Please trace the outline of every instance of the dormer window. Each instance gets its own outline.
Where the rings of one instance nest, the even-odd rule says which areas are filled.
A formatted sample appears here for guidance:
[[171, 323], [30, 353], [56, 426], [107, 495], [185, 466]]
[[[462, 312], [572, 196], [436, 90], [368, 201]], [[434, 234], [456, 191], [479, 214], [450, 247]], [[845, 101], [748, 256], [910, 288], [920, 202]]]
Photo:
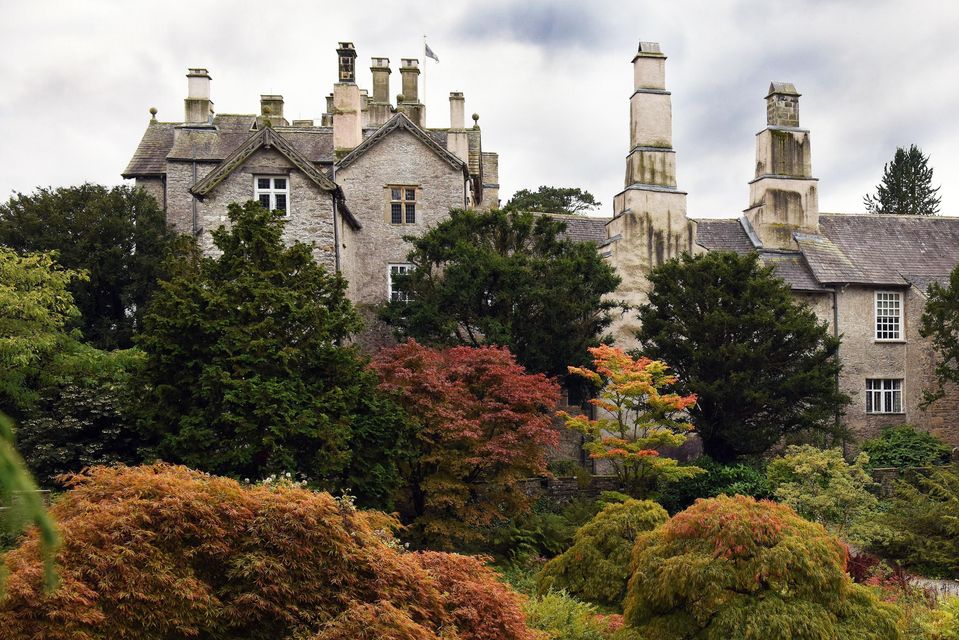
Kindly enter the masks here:
[[288, 177], [254, 176], [254, 199], [258, 201], [261, 206], [270, 210], [277, 210], [282, 211], [286, 215], [289, 211], [289, 182]]

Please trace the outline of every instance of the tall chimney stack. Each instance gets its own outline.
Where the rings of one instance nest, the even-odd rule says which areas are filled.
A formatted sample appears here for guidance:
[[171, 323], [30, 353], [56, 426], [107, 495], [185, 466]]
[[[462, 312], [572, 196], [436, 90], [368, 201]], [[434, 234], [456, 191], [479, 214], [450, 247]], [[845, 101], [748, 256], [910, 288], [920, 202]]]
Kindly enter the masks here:
[[282, 95], [269, 95], [260, 95], [261, 118], [269, 119], [272, 125], [286, 125], [286, 121], [284, 117], [284, 100]]
[[[633, 307], [648, 302], [649, 284], [645, 277], [652, 268], [685, 252], [694, 253], [695, 223], [686, 217], [686, 193], [677, 189], [676, 174], [676, 154], [672, 147], [671, 93], [666, 90], [665, 75], [665, 58], [658, 43], [640, 42], [632, 62], [634, 69], [634, 86], [630, 101], [630, 149], [626, 164], [625, 189], [613, 198], [614, 217], [607, 225], [607, 258], [619, 272], [638, 276], [626, 278], [615, 294]], [[626, 314], [611, 326], [617, 344], [628, 348], [638, 346], [635, 336], [640, 324], [634, 314]]]
[[185, 122], [189, 124], [205, 124], [210, 123], [213, 115], [213, 104], [211, 100], [211, 77], [206, 68], [190, 68], [187, 75], [188, 81], [188, 96], [185, 100]]
[[450, 128], [447, 134], [447, 149], [452, 153], [465, 162], [469, 163], [469, 144], [468, 135], [465, 129], [465, 100], [462, 92], [452, 92], [449, 94], [450, 108]]
[[799, 128], [799, 94], [793, 83], [771, 82], [766, 98], [767, 127], [756, 135], [756, 177], [750, 184], [750, 207], [744, 211], [746, 219], [764, 247], [779, 249], [797, 249], [794, 233], [818, 234], [818, 180], [812, 176], [810, 135], [808, 130]]
[[402, 102], [397, 105], [399, 110], [403, 112], [415, 123], [421, 127], [425, 127], [425, 106], [419, 101], [418, 92], [418, 78], [420, 72], [418, 59], [405, 59], [401, 60], [400, 70], [402, 81]]
[[390, 118], [392, 111], [389, 92], [390, 88], [389, 84], [391, 72], [389, 59], [384, 57], [373, 57], [371, 67], [373, 82], [373, 93], [369, 108], [369, 125], [377, 127], [383, 124]]
[[334, 86], [332, 115], [334, 151], [339, 154], [345, 153], [359, 145], [362, 140], [362, 101], [359, 87], [355, 83], [355, 68], [356, 50], [351, 42], [340, 42], [337, 51], [338, 56], [339, 80]]

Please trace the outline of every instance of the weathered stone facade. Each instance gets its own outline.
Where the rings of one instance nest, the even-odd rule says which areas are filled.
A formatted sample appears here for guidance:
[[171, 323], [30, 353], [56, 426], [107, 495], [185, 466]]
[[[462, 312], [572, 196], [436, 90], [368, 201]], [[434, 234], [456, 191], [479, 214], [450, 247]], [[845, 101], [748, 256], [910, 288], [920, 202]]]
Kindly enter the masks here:
[[[283, 117], [284, 103], [282, 95], [262, 95], [260, 115], [214, 115], [210, 91], [211, 77], [205, 69], [190, 69], [184, 122], [158, 122], [154, 116], [123, 176], [134, 179], [164, 207], [169, 222], [180, 232], [194, 234], [206, 252], [213, 251], [211, 232], [227, 222], [227, 205], [256, 198], [255, 177], [285, 178], [286, 223], [285, 240], [312, 243], [317, 261], [331, 269], [339, 269], [349, 281], [349, 297], [360, 306], [369, 327], [365, 339], [379, 343], [388, 340], [388, 333], [376, 325], [373, 307], [389, 298], [389, 266], [405, 263], [409, 245], [402, 236], [418, 234], [445, 218], [452, 208], [498, 206], [498, 155], [484, 150], [477, 115], [471, 128], [465, 127], [465, 98], [461, 92], [450, 93], [450, 127], [434, 129], [425, 128], [425, 110], [418, 93], [419, 62], [415, 59], [402, 59], [403, 100], [396, 107], [390, 103], [388, 58], [373, 57], [373, 98], [355, 84], [356, 51], [351, 43], [341, 43], [337, 50], [340, 68], [319, 127], [312, 119], [289, 122]], [[405, 208], [401, 225], [390, 219], [390, 187], [415, 190], [415, 222], [407, 224]]]
[[[665, 83], [665, 58], [655, 43], [641, 43], [634, 64], [634, 91], [631, 101], [630, 153], [626, 169], [626, 189], [614, 198], [614, 217], [607, 222], [607, 237], [600, 247], [624, 280], [616, 296], [636, 306], [647, 301], [649, 269], [684, 252], [718, 251], [757, 252], [836, 335], [841, 335], [840, 357], [843, 368], [837, 384], [852, 399], [842, 419], [857, 441], [877, 435], [882, 427], [909, 422], [959, 446], [959, 391], [951, 388], [944, 398], [924, 408], [923, 392], [933, 388], [936, 355], [929, 342], [917, 333], [930, 281], [944, 281], [959, 262], [959, 219], [880, 215], [820, 214], [818, 204], [818, 184], [812, 173], [810, 132], [799, 127], [799, 94], [791, 83], [771, 83], [767, 97], [767, 126], [756, 138], [756, 176], [749, 186], [749, 206], [741, 217], [732, 219], [688, 219], [684, 193], [676, 189], [676, 158], [671, 146], [671, 115]], [[877, 294], [892, 294], [899, 303], [898, 336], [891, 340], [879, 334]], [[638, 319], [629, 312], [613, 326], [617, 345], [634, 348]], [[881, 383], [897, 390], [872, 396], [873, 403], [867, 412], [867, 386]], [[875, 411], [877, 398], [890, 399], [891, 410]]]

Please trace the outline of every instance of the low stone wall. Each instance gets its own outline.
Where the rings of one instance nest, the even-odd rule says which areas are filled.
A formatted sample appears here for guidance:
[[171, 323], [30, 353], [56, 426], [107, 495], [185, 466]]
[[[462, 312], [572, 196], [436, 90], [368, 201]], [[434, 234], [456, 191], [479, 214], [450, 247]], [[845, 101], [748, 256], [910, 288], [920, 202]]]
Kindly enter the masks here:
[[520, 488], [527, 495], [534, 499], [545, 498], [554, 503], [560, 504], [579, 499], [596, 499], [605, 491], [620, 491], [622, 487], [617, 477], [605, 475], [574, 477], [529, 478], [520, 481]]
[[876, 468], [871, 471], [873, 479], [879, 486], [879, 495], [884, 498], [889, 497], [893, 494], [896, 482], [900, 480], [911, 480], [920, 475], [927, 475], [932, 471], [933, 467], [921, 467], [897, 468], [894, 467], [890, 468]]

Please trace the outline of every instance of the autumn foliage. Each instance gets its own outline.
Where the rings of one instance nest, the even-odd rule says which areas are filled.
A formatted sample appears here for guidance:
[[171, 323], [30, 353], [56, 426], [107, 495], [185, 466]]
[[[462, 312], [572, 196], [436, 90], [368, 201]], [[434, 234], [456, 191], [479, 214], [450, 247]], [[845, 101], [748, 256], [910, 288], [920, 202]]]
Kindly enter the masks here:
[[516, 480], [545, 472], [545, 449], [557, 442], [558, 434], [552, 423], [552, 412], [559, 398], [559, 386], [541, 374], [527, 374], [505, 347], [456, 347], [438, 351], [411, 341], [381, 352], [372, 364], [382, 379], [381, 388], [391, 395], [416, 422], [416, 455], [403, 471], [409, 490], [405, 508], [417, 534], [436, 545], [446, 546], [478, 536], [477, 528], [516, 514], [527, 506], [526, 496], [515, 487]]
[[788, 506], [742, 496], [722, 497], [699, 501], [656, 530], [641, 535], [636, 541], [625, 607], [626, 624], [644, 637], [665, 640], [696, 638], [735, 638], [745, 640], [764, 640], [768, 638], [882, 640], [900, 639], [895, 608], [882, 603], [865, 587], [853, 584], [846, 571], [847, 548], [820, 525], [803, 520]]
[[539, 577], [537, 587], [541, 594], [553, 590], [564, 590], [581, 599], [606, 606], [619, 607], [625, 596], [627, 582], [629, 578], [629, 564], [634, 542], [639, 534], [653, 529], [667, 520], [668, 514], [662, 507], [652, 501], [628, 500], [622, 503], [609, 504], [589, 522], [576, 531], [572, 547], [546, 564]]
[[572, 416], [561, 412], [568, 427], [582, 432], [588, 440], [584, 447], [593, 459], [608, 461], [628, 493], [636, 497], [648, 497], [659, 483], [693, 476], [703, 471], [699, 468], [679, 465], [675, 459], [659, 455], [658, 448], [676, 447], [684, 443], [692, 427], [686, 420], [685, 411], [696, 402], [696, 395], [683, 396], [665, 391], [677, 381], [665, 363], [647, 358], [634, 359], [618, 348], [602, 345], [589, 349], [594, 361], [594, 369], [569, 367], [569, 374], [584, 378], [600, 389], [598, 397], [589, 401], [600, 410], [600, 417], [594, 421], [583, 415]]
[[4, 637], [40, 640], [167, 640], [171, 638], [275, 640], [310, 638], [324, 640], [361, 638], [489, 640], [493, 638], [532, 640], [521, 613], [521, 598], [496, 581], [495, 574], [478, 559], [435, 553], [404, 553], [390, 533], [396, 522], [381, 513], [357, 511], [348, 503], [289, 484], [249, 486], [179, 467], [157, 465], [134, 468], [95, 468], [71, 480], [71, 490], [51, 509], [64, 537], [57, 558], [60, 585], [52, 594], [44, 591], [42, 562], [36, 533], [6, 555], [7, 593], [0, 603], [0, 624]]

